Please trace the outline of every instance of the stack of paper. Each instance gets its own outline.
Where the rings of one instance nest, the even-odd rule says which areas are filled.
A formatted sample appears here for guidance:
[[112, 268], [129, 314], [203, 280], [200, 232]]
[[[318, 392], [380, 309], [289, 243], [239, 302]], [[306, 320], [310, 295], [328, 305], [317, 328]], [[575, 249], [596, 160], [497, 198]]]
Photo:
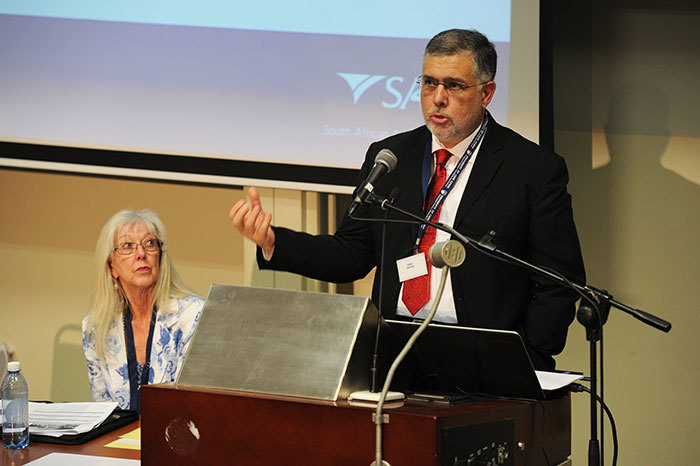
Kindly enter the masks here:
[[43, 435], [57, 437], [68, 434], [77, 434], [88, 432], [105, 421], [117, 406], [117, 402], [78, 402], [56, 403], [45, 403], [29, 402], [29, 427], [30, 435]]

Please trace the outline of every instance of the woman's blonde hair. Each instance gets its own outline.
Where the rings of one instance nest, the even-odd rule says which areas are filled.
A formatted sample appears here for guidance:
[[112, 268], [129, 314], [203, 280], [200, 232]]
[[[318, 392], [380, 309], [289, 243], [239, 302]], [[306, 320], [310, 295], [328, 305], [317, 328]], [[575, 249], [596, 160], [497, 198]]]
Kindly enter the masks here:
[[165, 227], [161, 219], [153, 211], [147, 209], [138, 211], [132, 210], [122, 210], [113, 215], [104, 226], [98, 238], [95, 256], [96, 264], [92, 306], [88, 321], [88, 331], [94, 331], [96, 353], [100, 358], [104, 358], [106, 336], [114, 318], [122, 313], [129, 304], [119, 281], [112, 277], [110, 267], [114, 246], [115, 238], [121, 230], [135, 224], [141, 224], [161, 242], [160, 255], [160, 271], [154, 286], [151, 306], [155, 305], [162, 312], [169, 312], [168, 300], [173, 296], [181, 297], [195, 294], [181, 279], [174, 266], [168, 252], [168, 239]]

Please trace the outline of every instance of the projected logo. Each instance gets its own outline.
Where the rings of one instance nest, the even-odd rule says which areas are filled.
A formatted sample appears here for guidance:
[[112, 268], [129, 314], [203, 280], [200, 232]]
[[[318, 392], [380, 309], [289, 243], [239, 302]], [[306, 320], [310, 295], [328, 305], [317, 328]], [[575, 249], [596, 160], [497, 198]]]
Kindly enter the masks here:
[[356, 104], [362, 95], [371, 87], [380, 82], [384, 81], [384, 87], [388, 94], [386, 99], [381, 99], [381, 105], [385, 108], [392, 108], [405, 109], [409, 102], [420, 102], [420, 88], [414, 79], [406, 79], [401, 76], [396, 76], [388, 77], [385, 75], [376, 75], [338, 72], [337, 75], [344, 79], [349, 86], [352, 92], [354, 103]]

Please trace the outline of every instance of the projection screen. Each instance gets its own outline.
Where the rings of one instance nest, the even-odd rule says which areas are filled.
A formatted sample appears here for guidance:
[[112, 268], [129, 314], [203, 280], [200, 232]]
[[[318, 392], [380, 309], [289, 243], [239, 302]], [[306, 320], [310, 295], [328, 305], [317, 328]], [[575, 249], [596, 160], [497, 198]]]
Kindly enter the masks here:
[[536, 141], [538, 132], [539, 2], [448, 0], [432, 5], [416, 1], [355, 1], [342, 5], [319, 0], [297, 2], [137, 1], [104, 2], [4, 0], [0, 6], [0, 166], [32, 169], [213, 184], [266, 186], [343, 193], [351, 192], [369, 143], [422, 124], [417, 82], [426, 40], [437, 32], [454, 27], [479, 29], [495, 43], [499, 57], [496, 97], [489, 108], [496, 119]]

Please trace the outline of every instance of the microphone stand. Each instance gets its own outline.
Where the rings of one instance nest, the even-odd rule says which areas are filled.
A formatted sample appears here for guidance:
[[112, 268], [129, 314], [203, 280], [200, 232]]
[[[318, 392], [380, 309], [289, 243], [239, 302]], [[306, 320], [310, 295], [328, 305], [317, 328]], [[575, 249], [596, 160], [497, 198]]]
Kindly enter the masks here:
[[367, 199], [367, 203], [379, 204], [383, 210], [389, 209], [400, 213], [421, 223], [425, 223], [436, 228], [447, 232], [459, 240], [466, 246], [470, 246], [480, 252], [502, 261], [523, 267], [537, 274], [548, 278], [575, 291], [582, 297], [577, 314], [577, 319], [586, 329], [587, 339], [590, 343], [590, 373], [591, 386], [590, 393], [591, 415], [591, 438], [589, 442], [589, 466], [601, 466], [600, 450], [597, 435], [597, 419], [595, 406], [598, 380], [598, 369], [596, 361], [596, 342], [602, 339], [602, 328], [607, 319], [611, 306], [629, 314], [644, 323], [666, 333], [671, 330], [671, 323], [665, 320], [639, 309], [633, 308], [615, 300], [606, 290], [601, 290], [589, 285], [582, 285], [572, 282], [558, 272], [535, 265], [507, 253], [499, 249], [493, 240], [496, 232], [490, 231], [478, 241], [462, 234], [450, 226], [439, 222], [428, 221], [421, 217], [392, 205], [388, 200], [372, 193]]
[[[572, 282], [559, 273], [530, 263], [499, 249], [493, 241], [496, 232], [491, 231], [485, 235], [478, 241], [462, 234], [450, 226], [439, 222], [433, 222], [397, 207], [393, 205], [386, 199], [373, 194], [369, 199], [374, 203], [378, 203], [384, 208], [398, 212], [417, 221], [447, 232], [451, 234], [462, 242], [465, 246], [470, 246], [483, 253], [512, 264], [518, 265], [570, 288], [577, 292], [592, 306], [594, 310], [601, 311], [596, 303], [606, 302], [610, 305], [631, 315], [644, 323], [667, 333], [671, 328], [671, 323], [644, 311], [630, 307], [613, 299], [607, 291], [598, 289], [589, 285], [582, 285]], [[598, 318], [601, 327], [605, 321]]]
[[[378, 306], [378, 313], [375, 336], [374, 352], [373, 356], [371, 372], [371, 377], [370, 392], [377, 393], [376, 386], [377, 367], [379, 347], [381, 322], [383, 311], [383, 289], [384, 267], [384, 252], [386, 237], [386, 228], [389, 210], [385, 209], [384, 221], [382, 225], [382, 236], [381, 243], [382, 251], [380, 259], [380, 271], [378, 291], [379, 295]], [[393, 198], [388, 201], [391, 205], [393, 202]]]
[[[383, 393], [376, 391], [377, 383], [378, 361], [381, 325], [382, 321], [383, 301], [383, 286], [384, 264], [384, 257], [383, 250], [385, 246], [386, 232], [386, 225], [389, 221], [388, 220], [389, 209], [383, 208], [385, 214], [382, 226], [382, 238], [381, 243], [382, 251], [380, 259], [379, 274], [379, 282], [378, 291], [379, 295], [378, 306], [378, 312], [376, 325], [374, 349], [372, 360], [372, 365], [370, 370], [371, 376], [370, 388], [369, 391], [364, 390], [351, 393], [349, 399], [354, 400], [374, 402], [378, 402]], [[390, 392], [384, 395], [384, 398], [390, 400], [402, 400], [404, 397], [403, 393], [397, 392]], [[390, 199], [384, 200], [391, 205], [398, 195], [392, 189], [392, 194], [390, 194]], [[349, 216], [354, 219], [361, 220], [376, 220], [374, 219], [365, 219], [354, 217], [354, 212], [349, 212]], [[395, 188], [396, 192], [399, 189]]]
[[[601, 359], [602, 357], [602, 340], [603, 326], [607, 320], [610, 308], [610, 303], [607, 297], [590, 296], [593, 300], [600, 299], [596, 304], [595, 308], [591, 306], [589, 302], [582, 301], [577, 312], [577, 320], [586, 328], [586, 338], [589, 344], [590, 384], [590, 424], [591, 434], [589, 442], [588, 457], [588, 462], [589, 466], [597, 466], [602, 464], [601, 459], [602, 452], [598, 442], [597, 428], [598, 424], [596, 406], [595, 402], [597, 394], [598, 379], [597, 376], [597, 366], [596, 343], [600, 341], [601, 347]], [[602, 364], [601, 366], [601, 396], [602, 394]], [[604, 435], [602, 424], [601, 425], [601, 435]]]

